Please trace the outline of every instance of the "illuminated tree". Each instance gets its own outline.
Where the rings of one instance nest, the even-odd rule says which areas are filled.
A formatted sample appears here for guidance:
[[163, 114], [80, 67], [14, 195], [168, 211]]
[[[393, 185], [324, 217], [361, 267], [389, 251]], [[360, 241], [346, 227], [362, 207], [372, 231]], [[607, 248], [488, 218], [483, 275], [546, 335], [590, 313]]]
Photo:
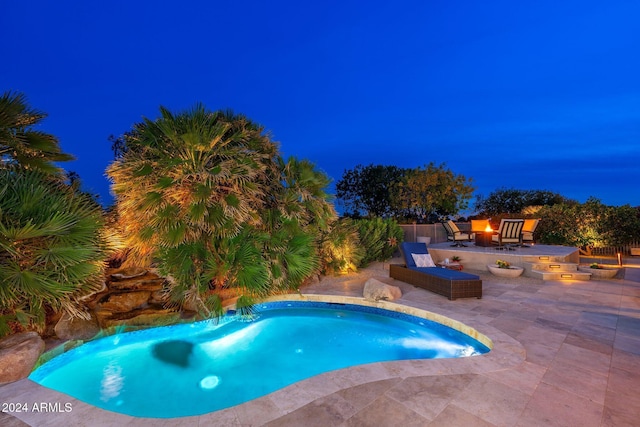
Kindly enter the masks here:
[[398, 184], [393, 203], [402, 211], [405, 218], [421, 221], [430, 221], [438, 218], [453, 215], [467, 208], [474, 189], [471, 185], [471, 180], [461, 175], [455, 175], [442, 164], [438, 166], [431, 163], [423, 168], [417, 168], [408, 172], [403, 181]]
[[157, 121], [146, 119], [125, 135], [119, 150], [120, 156], [108, 169], [116, 197], [118, 214], [131, 253], [128, 263], [135, 264], [157, 262], [161, 272], [172, 278], [172, 294], [175, 300], [196, 307], [204, 315], [219, 314], [224, 293], [233, 290], [241, 307], [250, 305], [253, 297], [262, 296], [279, 289], [296, 287], [318, 267], [314, 230], [326, 227], [335, 214], [324, 190], [328, 179], [307, 162], [290, 159], [285, 162], [279, 156], [277, 147], [259, 126], [242, 116], [223, 111], [211, 112], [199, 105], [190, 111], [176, 115], [163, 108]]
[[502, 214], [512, 213], [517, 214], [521, 213], [527, 208], [532, 207], [551, 206], [557, 204], [569, 202], [570, 201], [559, 194], [543, 190], [528, 190], [508, 189], [502, 188], [493, 192], [487, 197], [478, 196], [476, 202], [475, 207], [480, 216], [485, 217], [490, 217]]

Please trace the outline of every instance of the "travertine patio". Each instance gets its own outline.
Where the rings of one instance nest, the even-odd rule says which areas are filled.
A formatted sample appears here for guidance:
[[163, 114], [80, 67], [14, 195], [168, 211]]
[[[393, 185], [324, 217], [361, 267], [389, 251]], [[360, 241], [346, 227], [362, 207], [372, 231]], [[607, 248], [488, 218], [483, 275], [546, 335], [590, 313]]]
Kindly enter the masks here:
[[378, 363], [329, 373], [307, 380], [248, 403], [202, 416], [177, 419], [141, 419], [103, 411], [25, 380], [0, 387], [0, 401], [4, 403], [72, 403], [71, 412], [25, 412], [0, 415], [0, 424], [4, 426], [259, 426], [511, 426], [635, 426], [640, 419], [640, 319], [640, 262], [627, 265], [625, 279], [577, 282], [545, 281], [524, 277], [507, 281], [479, 271], [484, 283], [483, 299], [462, 299], [454, 301], [388, 278], [388, 264], [377, 264], [359, 274], [327, 280], [304, 288], [301, 293], [360, 296], [367, 277], [381, 278], [402, 288], [403, 296], [399, 303], [435, 312], [461, 321], [494, 339], [495, 348], [489, 355], [464, 359]]

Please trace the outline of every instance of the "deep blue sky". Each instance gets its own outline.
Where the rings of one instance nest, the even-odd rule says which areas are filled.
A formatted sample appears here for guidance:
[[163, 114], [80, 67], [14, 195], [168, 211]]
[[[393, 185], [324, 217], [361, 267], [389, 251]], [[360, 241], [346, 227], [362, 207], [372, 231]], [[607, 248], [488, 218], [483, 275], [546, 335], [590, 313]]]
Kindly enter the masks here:
[[41, 129], [59, 137], [63, 149], [78, 158], [64, 167], [79, 173], [89, 191], [100, 193], [104, 204], [112, 201], [104, 171], [113, 158], [107, 137], [124, 133], [143, 117], [156, 118], [160, 104], [178, 112], [202, 102], [210, 109], [230, 108], [263, 125], [280, 144], [282, 153], [311, 160], [335, 180], [357, 165], [379, 164], [412, 167], [443, 163], [455, 173], [473, 178], [478, 194], [487, 195], [499, 188], [552, 190], [582, 203], [591, 195], [610, 205], [640, 204], [640, 2], [633, 0], [512, 1], [344, 1], [151, 1], [111, 0], [106, 2], [4, 0], [0, 5], [0, 38], [3, 48], [0, 69], [0, 91], [13, 90], [27, 94], [30, 105], [49, 114]]

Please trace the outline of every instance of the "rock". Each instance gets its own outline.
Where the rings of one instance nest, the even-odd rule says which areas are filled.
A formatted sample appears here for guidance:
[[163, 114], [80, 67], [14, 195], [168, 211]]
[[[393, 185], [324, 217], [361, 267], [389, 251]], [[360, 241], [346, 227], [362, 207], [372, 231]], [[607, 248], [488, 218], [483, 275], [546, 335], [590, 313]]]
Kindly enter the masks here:
[[162, 305], [168, 302], [169, 298], [169, 296], [166, 292], [162, 291], [152, 291], [149, 299], [149, 303], [152, 304], [157, 304]]
[[117, 326], [157, 326], [174, 324], [181, 320], [181, 313], [168, 309], [145, 309], [119, 315], [115, 314], [112, 317], [103, 319], [102, 323], [105, 328]]
[[66, 340], [87, 340], [92, 338], [101, 331], [100, 330], [96, 318], [92, 315], [90, 319], [86, 319], [74, 317], [67, 313], [64, 313], [54, 328], [55, 333], [58, 338]]
[[0, 384], [12, 382], [25, 378], [30, 374], [38, 359], [45, 349], [45, 341], [35, 332], [25, 332], [12, 335], [4, 338], [0, 340]]
[[79, 301], [84, 303], [96, 299], [97, 296], [104, 293], [108, 290], [106, 283], [106, 282], [103, 281], [101, 288], [97, 290], [79, 298]]
[[136, 291], [132, 292], [109, 294], [106, 299], [98, 304], [98, 311], [107, 310], [116, 313], [123, 313], [131, 311], [146, 304], [151, 295], [151, 291]]
[[370, 277], [365, 283], [363, 293], [363, 297], [368, 300], [378, 301], [381, 300], [387, 300], [391, 301], [400, 298], [402, 294], [400, 288], [396, 286], [389, 285], [376, 279]]
[[118, 281], [111, 281], [108, 286], [111, 291], [134, 291], [138, 290], [157, 291], [162, 290], [165, 279], [151, 273], [144, 274], [146, 275], [134, 278]]
[[105, 282], [100, 290], [93, 293], [85, 296], [81, 298], [79, 298], [79, 302], [89, 309], [94, 310], [99, 301], [103, 299], [105, 295], [109, 294], [109, 290]]
[[147, 269], [139, 267], [129, 267], [122, 269], [118, 270], [110, 274], [110, 277], [114, 280], [122, 280], [129, 279], [145, 275], [148, 271]]

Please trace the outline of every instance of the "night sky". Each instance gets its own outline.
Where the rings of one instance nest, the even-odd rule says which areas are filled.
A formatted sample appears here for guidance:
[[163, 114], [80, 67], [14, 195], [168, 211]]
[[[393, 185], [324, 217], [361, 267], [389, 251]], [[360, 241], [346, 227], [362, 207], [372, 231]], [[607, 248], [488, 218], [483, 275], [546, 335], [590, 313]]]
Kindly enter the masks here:
[[25, 93], [31, 106], [49, 114], [39, 129], [57, 135], [64, 150], [78, 159], [61, 166], [79, 173], [87, 190], [99, 194], [104, 205], [113, 203], [104, 170], [113, 159], [109, 135], [121, 135], [144, 117], [157, 118], [160, 104], [178, 113], [200, 102], [212, 110], [229, 108], [266, 127], [285, 155], [309, 159], [336, 181], [357, 165], [379, 164], [412, 167], [443, 163], [456, 174], [473, 178], [477, 194], [487, 195], [499, 188], [549, 190], [584, 203], [590, 195], [609, 205], [640, 205], [640, 2], [635, 0], [507, 1], [279, 1], [47, 1], [3, 0], [0, 4], [0, 33], [3, 53], [0, 68], [0, 92], [11, 90]]

